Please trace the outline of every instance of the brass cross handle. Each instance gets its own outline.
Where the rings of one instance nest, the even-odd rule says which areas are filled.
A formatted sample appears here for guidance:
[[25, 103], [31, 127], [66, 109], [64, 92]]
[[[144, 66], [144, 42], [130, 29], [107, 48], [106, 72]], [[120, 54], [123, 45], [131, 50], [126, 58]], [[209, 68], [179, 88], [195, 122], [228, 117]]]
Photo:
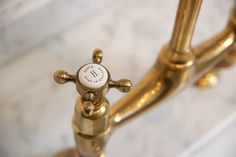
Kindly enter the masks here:
[[[132, 84], [130, 80], [126, 79], [122, 79], [117, 81], [112, 80], [109, 71], [102, 65], [101, 64], [103, 58], [103, 54], [101, 49], [95, 49], [93, 53], [93, 55], [92, 59], [93, 63], [89, 63], [82, 66], [75, 75], [72, 75], [62, 70], [56, 71], [54, 74], [54, 80], [59, 84], [64, 84], [68, 82], [73, 82], [76, 84], [76, 88], [78, 92], [82, 97], [85, 101], [90, 101], [94, 103], [95, 103], [102, 99], [108, 91], [111, 88], [115, 88], [122, 92], [129, 92], [131, 88]], [[88, 108], [92, 108], [90, 104]]]

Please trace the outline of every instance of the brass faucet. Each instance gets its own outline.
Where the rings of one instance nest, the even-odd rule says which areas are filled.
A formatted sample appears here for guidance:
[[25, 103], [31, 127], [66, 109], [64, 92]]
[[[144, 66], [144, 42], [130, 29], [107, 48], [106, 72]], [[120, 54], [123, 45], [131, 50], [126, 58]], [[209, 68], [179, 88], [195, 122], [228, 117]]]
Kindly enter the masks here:
[[[194, 84], [198, 87], [203, 88], [215, 86], [218, 80], [218, 73], [220, 69], [233, 65], [236, 60], [236, 8], [232, 9], [228, 23], [223, 31], [196, 46], [191, 46], [192, 37], [200, 9], [202, 0], [180, 0], [173, 32], [171, 39], [168, 43], [164, 45], [160, 52], [160, 54], [153, 66], [147, 73], [143, 79], [130, 91], [132, 85], [129, 80], [123, 79], [117, 81], [113, 81], [109, 72], [101, 63], [103, 54], [101, 49], [95, 49], [93, 53], [93, 62], [82, 66], [75, 75], [71, 75], [64, 71], [58, 71], [54, 73], [54, 78], [57, 83], [62, 84], [69, 82], [75, 82], [77, 91], [82, 96], [78, 98], [75, 107], [75, 112], [72, 125], [76, 144], [75, 148], [64, 151], [58, 154], [58, 157], [104, 157], [104, 148], [109, 137], [114, 130], [126, 122], [146, 111], [152, 107], [159, 105], [165, 100], [177, 94], [188, 85]], [[110, 88], [116, 88], [123, 92], [130, 92], [115, 104], [110, 107], [105, 95]]]

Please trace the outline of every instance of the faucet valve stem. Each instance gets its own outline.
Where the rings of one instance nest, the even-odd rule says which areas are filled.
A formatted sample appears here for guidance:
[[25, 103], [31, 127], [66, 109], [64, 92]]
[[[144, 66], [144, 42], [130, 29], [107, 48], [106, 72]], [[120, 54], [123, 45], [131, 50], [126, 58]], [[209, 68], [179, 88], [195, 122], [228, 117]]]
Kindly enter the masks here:
[[77, 91], [81, 96], [82, 101], [83, 99], [83, 113], [86, 117], [91, 116], [92, 116], [93, 112], [98, 109], [101, 103], [102, 103], [106, 93], [108, 92], [110, 88], [115, 88], [119, 90], [120, 92], [124, 92], [126, 93], [130, 91], [132, 85], [131, 81], [127, 79], [123, 79], [116, 81], [112, 80], [109, 71], [102, 65], [101, 64], [103, 58], [103, 54], [102, 50], [97, 48], [93, 51], [92, 62], [84, 65], [80, 68], [79, 69], [75, 75], [70, 74], [62, 70], [56, 71], [54, 74], [54, 80], [59, 84], [64, 84], [68, 82], [72, 82], [75, 83]]

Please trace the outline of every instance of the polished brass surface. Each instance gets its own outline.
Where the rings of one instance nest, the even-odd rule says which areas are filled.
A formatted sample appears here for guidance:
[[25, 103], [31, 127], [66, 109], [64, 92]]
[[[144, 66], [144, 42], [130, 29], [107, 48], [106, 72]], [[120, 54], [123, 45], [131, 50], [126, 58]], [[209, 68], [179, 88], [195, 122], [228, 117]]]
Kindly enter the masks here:
[[64, 84], [68, 82], [75, 82], [75, 76], [73, 75], [71, 75], [66, 72], [62, 70], [58, 70], [60, 71], [56, 71], [54, 74], [54, 80], [59, 84]]
[[92, 59], [94, 63], [100, 64], [102, 62], [103, 54], [101, 49], [95, 49], [93, 53], [93, 59]]
[[55, 156], [59, 157], [77, 157], [75, 149], [71, 148], [72, 149], [67, 149], [60, 152]]
[[219, 71], [216, 69], [214, 69], [207, 73], [198, 80], [195, 84], [197, 87], [201, 88], [205, 88], [214, 87], [218, 84], [219, 78]]
[[[82, 83], [79, 77], [79, 73], [82, 68], [79, 69], [76, 75], [72, 75], [62, 70], [56, 71], [54, 74], [54, 79], [57, 83], [62, 84], [69, 82], [73, 82], [76, 84], [76, 88], [81, 97], [78, 97], [75, 107], [75, 113], [73, 119], [72, 125], [74, 132], [74, 134], [76, 145], [75, 149], [72, 149], [61, 152], [58, 156], [60, 157], [64, 156], [67, 157], [76, 155], [82, 157], [100, 157], [104, 156], [104, 149], [106, 142], [109, 137], [109, 133], [111, 128], [109, 122], [109, 101], [105, 98], [105, 94], [109, 91], [110, 88], [116, 88], [122, 92], [129, 92], [131, 88], [132, 84], [130, 80], [126, 79], [122, 79], [117, 81], [112, 80], [110, 75], [107, 69], [103, 66], [106, 71], [101, 71], [102, 77], [95, 81], [96, 84], [102, 78], [104, 78], [104, 73], [107, 73], [108, 77], [105, 83], [101, 87], [97, 88], [87, 86]], [[93, 53], [92, 60], [94, 64], [101, 64], [103, 56], [102, 49], [95, 49]], [[90, 71], [94, 76], [95, 79], [99, 74], [94, 71]], [[84, 77], [89, 80], [87, 76]], [[91, 68], [91, 66], [88, 67]]]
[[[191, 43], [194, 30], [196, 24], [202, 1], [200, 0], [180, 0], [173, 32], [170, 42], [164, 45], [161, 50], [159, 56], [154, 64], [141, 81], [130, 91], [132, 85], [129, 80], [123, 79], [116, 81], [111, 80], [109, 72], [109, 78], [104, 86], [98, 89], [92, 89], [83, 86], [78, 79], [78, 71], [76, 75], [71, 75], [63, 71], [57, 71], [54, 75], [54, 80], [60, 84], [68, 82], [75, 82], [78, 93], [82, 96], [77, 99], [73, 121], [73, 127], [76, 144], [74, 151], [80, 157], [100, 157], [104, 155], [104, 148], [109, 137], [118, 127], [155, 106], [159, 105], [164, 101], [176, 95], [187, 86], [191, 84], [196, 84], [200, 87], [208, 87], [216, 85], [218, 81], [218, 72], [222, 69], [233, 65], [236, 60], [236, 47], [235, 43], [236, 23], [236, 10], [232, 9], [228, 23], [223, 31], [196, 46], [192, 46]], [[105, 96], [109, 89], [114, 87], [123, 92], [130, 92], [115, 104], [111, 107]], [[101, 49], [95, 49], [93, 53], [93, 63], [100, 64], [102, 60], [102, 53]], [[73, 152], [71, 149], [69, 152]]]
[[171, 39], [170, 43], [170, 47], [173, 51], [184, 52], [188, 52], [189, 48], [190, 50], [191, 42], [192, 38], [197, 19], [200, 9], [202, 1], [203, 0], [181, 0], [179, 3], [178, 10], [177, 14], [174, 28]]

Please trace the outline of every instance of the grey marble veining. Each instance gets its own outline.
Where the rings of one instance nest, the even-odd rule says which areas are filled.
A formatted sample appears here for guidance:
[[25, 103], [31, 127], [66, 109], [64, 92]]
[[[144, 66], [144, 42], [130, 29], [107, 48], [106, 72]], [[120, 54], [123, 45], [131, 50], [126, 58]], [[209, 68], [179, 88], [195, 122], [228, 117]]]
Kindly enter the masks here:
[[[96, 12], [103, 10], [106, 6], [108, 7], [109, 3], [105, 0], [96, 1], [90, 0], [85, 1], [81, 0], [20, 0], [17, 2], [13, 3], [12, 7], [6, 9], [0, 7], [1, 11], [0, 14], [0, 54], [1, 54], [0, 61], [0, 66], [8, 60], [20, 55], [33, 48], [42, 41], [62, 32], [77, 23], [83, 23], [84, 20], [89, 18], [94, 15], [96, 15]], [[12, 4], [9, 2], [4, 5], [7, 5], [8, 3]]]
[[236, 143], [236, 133], [235, 135], [236, 129], [236, 112], [230, 116], [223, 121], [220, 125], [218, 125], [211, 130], [198, 141], [194, 143], [191, 147], [184, 151], [179, 157], [207, 157], [212, 156], [217, 157], [221, 157], [225, 156], [230, 157], [235, 157], [236, 155], [235, 147]]
[[[78, 95], [73, 84], [61, 86], [55, 84], [52, 79], [53, 72], [58, 69], [64, 69], [74, 74], [80, 66], [90, 61], [93, 48], [99, 47], [104, 50], [104, 59], [103, 63], [110, 71], [114, 79], [129, 78], [136, 84], [142, 77], [155, 60], [159, 50], [163, 43], [168, 41], [170, 36], [177, 5], [177, 1], [135, 0], [126, 1], [122, 0], [114, 3], [100, 12], [96, 12], [82, 23], [78, 23], [53, 37], [46, 39], [26, 53], [1, 66], [0, 73], [0, 157], [52, 157], [58, 150], [74, 145], [70, 123], [73, 113], [74, 101]], [[117, 131], [110, 139], [107, 148], [107, 156], [116, 157], [120, 156], [139, 157], [173, 157], [178, 155], [192, 144], [209, 130], [231, 114], [236, 111], [236, 101], [235, 97], [236, 87], [234, 83], [236, 76], [236, 67], [222, 71], [221, 81], [218, 87], [206, 90], [200, 90], [193, 87], [189, 87], [177, 96], [158, 108], [152, 110]], [[194, 44], [222, 29], [227, 20], [228, 11], [231, 6], [232, 1], [209, 0], [204, 2], [195, 34]], [[112, 104], [122, 96], [117, 90], [111, 90], [108, 97]], [[1, 53], [0, 57], [4, 57]]]

